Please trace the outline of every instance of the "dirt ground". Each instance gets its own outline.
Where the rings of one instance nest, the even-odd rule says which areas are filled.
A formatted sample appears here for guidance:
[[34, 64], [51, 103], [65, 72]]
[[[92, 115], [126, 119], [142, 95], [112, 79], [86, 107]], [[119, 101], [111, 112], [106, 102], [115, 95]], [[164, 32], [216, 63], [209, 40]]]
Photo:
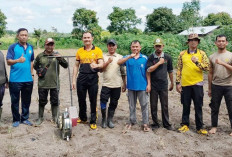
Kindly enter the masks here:
[[[56, 157], [90, 156], [101, 157], [106, 157], [110, 156], [115, 157], [142, 157], [163, 156], [172, 157], [183, 156], [187, 157], [198, 156], [202, 157], [207, 156], [232, 156], [232, 137], [228, 136], [231, 130], [228, 118], [228, 115], [224, 101], [224, 99], [220, 108], [218, 134], [214, 135], [204, 136], [196, 134], [195, 124], [194, 107], [191, 108], [190, 125], [190, 130], [186, 133], [179, 133], [176, 131], [169, 131], [161, 127], [155, 131], [143, 132], [141, 128], [141, 114], [140, 105], [137, 103], [137, 116], [138, 124], [133, 126], [132, 130], [124, 134], [122, 132], [129, 118], [129, 108], [126, 93], [122, 93], [115, 115], [114, 120], [116, 126], [113, 130], [108, 128], [104, 129], [100, 128], [101, 118], [101, 113], [97, 122], [98, 130], [91, 130], [87, 124], [80, 124], [72, 129], [73, 135], [69, 142], [60, 138], [60, 131], [51, 121], [52, 117], [49, 102], [46, 106], [45, 113], [45, 120], [40, 127], [34, 127], [21, 124], [16, 128], [12, 128], [12, 122], [11, 105], [9, 91], [7, 88], [3, 102], [2, 126], [0, 129], [0, 157], [10, 156], [25, 157], [43, 157], [47, 156]], [[176, 130], [180, 126], [182, 110], [179, 94], [174, 90], [169, 93], [169, 106], [170, 120]], [[61, 68], [61, 73], [60, 110], [64, 111], [66, 107], [70, 107], [70, 95], [68, 75], [68, 71]], [[35, 122], [38, 116], [38, 108], [37, 75], [35, 78], [30, 111], [30, 121]], [[209, 129], [211, 123], [209, 103], [209, 98], [207, 94], [207, 76], [205, 76], [205, 91], [203, 112], [205, 128]], [[57, 50], [64, 55], [74, 55], [77, 50], [70, 49], [68, 50]], [[74, 105], [78, 107], [76, 91], [73, 91], [73, 99]], [[75, 58], [70, 59], [71, 71]], [[159, 119], [161, 124], [160, 105], [159, 107]], [[100, 74], [99, 92], [101, 88], [101, 76]], [[98, 109], [100, 114], [99, 96], [98, 97]], [[89, 102], [88, 104], [88, 117], [89, 115]], [[5, 55], [7, 51], [3, 51]], [[9, 65], [7, 69], [9, 73]], [[36, 54], [39, 52], [36, 49]], [[152, 123], [151, 116], [150, 123]]]

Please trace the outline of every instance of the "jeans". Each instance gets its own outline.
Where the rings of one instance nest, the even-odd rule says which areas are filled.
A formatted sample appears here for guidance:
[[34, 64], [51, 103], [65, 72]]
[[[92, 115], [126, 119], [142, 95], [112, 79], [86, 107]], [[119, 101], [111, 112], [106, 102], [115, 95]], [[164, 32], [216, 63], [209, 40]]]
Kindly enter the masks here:
[[[33, 82], [9, 82], [9, 88], [11, 99], [11, 107], [13, 118], [13, 122], [18, 121], [22, 121], [20, 122], [27, 120], [29, 117], [29, 109], [31, 101], [31, 97], [33, 86]], [[20, 93], [21, 95], [21, 101], [22, 109], [21, 118], [19, 112], [19, 107]]]

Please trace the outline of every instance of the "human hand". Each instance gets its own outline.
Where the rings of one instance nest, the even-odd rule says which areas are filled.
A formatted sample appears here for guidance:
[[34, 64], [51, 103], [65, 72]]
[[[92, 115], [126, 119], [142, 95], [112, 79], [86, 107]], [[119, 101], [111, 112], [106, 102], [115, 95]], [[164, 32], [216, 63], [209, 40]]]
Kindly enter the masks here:
[[130, 58], [132, 58], [136, 56], [136, 53], [132, 53], [130, 56]]
[[9, 88], [9, 83], [5, 83], [5, 88]]
[[94, 62], [93, 61], [90, 65], [91, 68], [94, 69], [98, 68], [98, 64], [97, 64]]
[[107, 62], [110, 63], [113, 61], [113, 57], [109, 57]]
[[151, 85], [147, 85], [146, 90], [147, 93], [150, 93], [151, 89]]
[[182, 89], [181, 84], [177, 84], [176, 87], [176, 91], [179, 93], [181, 93]]
[[212, 95], [211, 90], [212, 89], [209, 89], [208, 92], [208, 96], [211, 97], [211, 93]]
[[21, 63], [25, 62], [26, 59], [23, 57], [24, 55], [23, 53], [22, 55], [18, 60], [17, 58], [17, 62]]
[[126, 84], [123, 84], [122, 87], [122, 92], [125, 92], [126, 90]]
[[160, 58], [158, 63], [160, 64], [160, 65], [164, 63], [165, 59], [164, 61], [164, 58]]
[[76, 88], [76, 83], [73, 82], [72, 85], [72, 89], [75, 90]]
[[173, 82], [172, 84], [171, 82], [169, 89], [169, 91], [172, 91], [174, 86]]
[[223, 63], [220, 59], [216, 59], [215, 62], [216, 64], [223, 65]]
[[191, 59], [193, 63], [196, 63], [198, 60], [199, 59], [195, 56], [191, 56], [193, 57]]

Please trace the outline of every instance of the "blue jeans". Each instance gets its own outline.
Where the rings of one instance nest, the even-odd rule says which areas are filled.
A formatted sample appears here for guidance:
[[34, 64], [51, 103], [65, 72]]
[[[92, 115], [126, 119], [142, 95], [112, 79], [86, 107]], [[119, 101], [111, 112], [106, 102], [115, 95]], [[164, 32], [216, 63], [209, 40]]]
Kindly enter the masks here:
[[[11, 107], [13, 118], [13, 122], [17, 121], [21, 121], [22, 122], [28, 119], [29, 117], [29, 109], [31, 101], [31, 97], [33, 86], [33, 82], [10, 82], [9, 84], [9, 88], [11, 99]], [[21, 92], [21, 96], [22, 112], [21, 116], [20, 118], [19, 110], [19, 106], [20, 94]]]

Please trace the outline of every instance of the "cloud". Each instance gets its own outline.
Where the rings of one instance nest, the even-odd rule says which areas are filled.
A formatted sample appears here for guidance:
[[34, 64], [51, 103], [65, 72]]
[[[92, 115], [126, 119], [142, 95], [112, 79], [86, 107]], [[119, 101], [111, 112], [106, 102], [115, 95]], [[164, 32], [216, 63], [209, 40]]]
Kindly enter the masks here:
[[24, 16], [30, 14], [28, 15], [33, 14], [31, 10], [32, 9], [25, 8], [21, 6], [16, 6], [18, 7], [12, 7], [11, 10], [12, 14], [19, 16]]
[[62, 14], [62, 8], [53, 8], [55, 9], [51, 9], [50, 12], [56, 14]]

